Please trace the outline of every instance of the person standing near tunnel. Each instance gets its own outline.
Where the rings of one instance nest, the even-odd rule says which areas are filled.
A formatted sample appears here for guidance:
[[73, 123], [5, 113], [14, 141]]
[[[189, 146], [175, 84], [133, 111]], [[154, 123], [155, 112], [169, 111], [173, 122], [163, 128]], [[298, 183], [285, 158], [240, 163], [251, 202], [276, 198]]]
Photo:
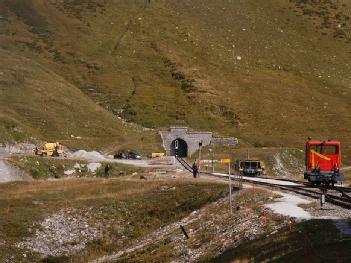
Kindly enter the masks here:
[[198, 174], [198, 168], [196, 160], [195, 160], [192, 166], [193, 176], [195, 178], [197, 178]]

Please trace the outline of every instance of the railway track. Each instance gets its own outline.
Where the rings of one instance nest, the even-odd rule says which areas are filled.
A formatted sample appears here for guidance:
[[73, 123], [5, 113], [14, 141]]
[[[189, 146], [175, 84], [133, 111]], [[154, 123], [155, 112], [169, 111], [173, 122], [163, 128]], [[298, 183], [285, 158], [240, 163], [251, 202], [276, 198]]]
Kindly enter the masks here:
[[[337, 187], [333, 189], [326, 187], [317, 188], [306, 185], [302, 182], [291, 180], [278, 180], [270, 178], [271, 180], [282, 181], [286, 181], [296, 184], [294, 185], [283, 185], [276, 183], [268, 182], [260, 181], [254, 181], [247, 178], [243, 178], [242, 181], [244, 182], [282, 190], [292, 192], [300, 195], [309, 197], [315, 199], [319, 200], [323, 191], [326, 191], [325, 197], [326, 201], [337, 206], [348, 209], [351, 209], [351, 197], [346, 192], [351, 189], [347, 188], [345, 192], [343, 187]], [[187, 171], [192, 172], [191, 166], [183, 158], [175, 157], [178, 161]], [[224, 179], [229, 178], [228, 174], [211, 173], [207, 172], [202, 172], [200, 173]], [[338, 194], [334, 191], [337, 191], [341, 196], [335, 195]], [[234, 179], [233, 175], [229, 175]]]
[[176, 157], [176, 159], [183, 167], [184, 168], [188, 171], [192, 173], [192, 166], [188, 163], [182, 158], [176, 156], [175, 159]]
[[[351, 187], [337, 186], [331, 187], [333, 186], [322, 186], [325, 188], [329, 190], [337, 190], [341, 192], [341, 191], [345, 193], [351, 193]], [[309, 186], [311, 185], [307, 182], [304, 182], [296, 180], [286, 179], [280, 179], [269, 177], [262, 177], [263, 179], [267, 179], [283, 181], [291, 182], [299, 184], [303, 184], [304, 185]]]

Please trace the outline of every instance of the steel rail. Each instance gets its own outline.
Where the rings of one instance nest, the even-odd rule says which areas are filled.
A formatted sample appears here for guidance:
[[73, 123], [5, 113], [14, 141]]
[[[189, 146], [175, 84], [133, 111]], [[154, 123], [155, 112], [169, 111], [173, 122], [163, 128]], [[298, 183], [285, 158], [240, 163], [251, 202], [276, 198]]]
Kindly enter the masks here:
[[[273, 184], [275, 183], [263, 182], [254, 181], [247, 179], [243, 178], [242, 181], [253, 184], [266, 186], [283, 190], [292, 192], [315, 199], [320, 199], [322, 193], [315, 191], [318, 188], [314, 188], [314, 190], [308, 188], [300, 182], [294, 182], [296, 183], [300, 183], [300, 185], [292, 186]], [[325, 194], [326, 201], [337, 206], [348, 209], [351, 209], [351, 197], [350, 197], [344, 193], [342, 197], [335, 196], [330, 194]], [[191, 167], [183, 158], [175, 157], [179, 162], [187, 171], [191, 172], [193, 171], [188, 168]], [[219, 178], [229, 178], [229, 174], [223, 175], [215, 174], [208, 172], [200, 172], [201, 174], [205, 174]], [[337, 189], [339, 191], [343, 191], [338, 189]], [[289, 180], [284, 180], [287, 181]], [[295, 181], [290, 181], [293, 182]]]

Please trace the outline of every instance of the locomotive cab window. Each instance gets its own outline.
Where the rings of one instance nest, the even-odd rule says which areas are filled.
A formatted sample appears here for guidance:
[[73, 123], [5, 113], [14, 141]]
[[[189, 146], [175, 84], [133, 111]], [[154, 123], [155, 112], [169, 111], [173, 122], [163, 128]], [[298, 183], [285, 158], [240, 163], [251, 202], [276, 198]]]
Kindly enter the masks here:
[[332, 155], [340, 153], [339, 152], [339, 147], [336, 145], [324, 145], [323, 149], [323, 153], [326, 154], [332, 154]]
[[339, 153], [339, 149], [338, 145], [332, 145], [316, 144], [314, 145], [310, 145], [310, 149], [312, 152], [312, 150], [318, 153], [323, 154], [337, 154]]
[[315, 145], [310, 145], [310, 149], [312, 152], [312, 150], [318, 153], [322, 153], [322, 145], [320, 144], [313, 144]]

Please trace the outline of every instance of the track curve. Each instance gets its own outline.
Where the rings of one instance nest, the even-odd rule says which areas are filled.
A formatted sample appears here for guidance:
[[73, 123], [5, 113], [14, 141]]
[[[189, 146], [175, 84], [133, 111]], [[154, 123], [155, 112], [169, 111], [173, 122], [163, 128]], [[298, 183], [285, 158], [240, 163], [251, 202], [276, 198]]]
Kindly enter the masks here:
[[[326, 191], [325, 197], [326, 201], [337, 206], [342, 207], [347, 209], [351, 209], [351, 197], [345, 193], [346, 191], [351, 189], [340, 187], [333, 189], [325, 187], [317, 188], [314, 187], [312, 188], [304, 184], [304, 183], [292, 180], [278, 180], [270, 178], [268, 179], [259, 178], [262, 180], [253, 180], [248, 177], [243, 177], [241, 181], [245, 182], [268, 187], [276, 188], [309, 197], [315, 199], [320, 199], [322, 193]], [[213, 176], [219, 178], [229, 178], [229, 176], [233, 179], [235, 179], [235, 176], [231, 174], [227, 174], [204, 172], [199, 173]], [[188, 163], [182, 158], [176, 157], [177, 160], [187, 171], [192, 172], [192, 169], [189, 163]], [[329, 193], [327, 193], [332, 190], [335, 190], [342, 194], [340, 196]], [[279, 184], [279, 181], [282, 181], [294, 183], [293, 185], [289, 184]], [[277, 182], [271, 182], [275, 180]]]

